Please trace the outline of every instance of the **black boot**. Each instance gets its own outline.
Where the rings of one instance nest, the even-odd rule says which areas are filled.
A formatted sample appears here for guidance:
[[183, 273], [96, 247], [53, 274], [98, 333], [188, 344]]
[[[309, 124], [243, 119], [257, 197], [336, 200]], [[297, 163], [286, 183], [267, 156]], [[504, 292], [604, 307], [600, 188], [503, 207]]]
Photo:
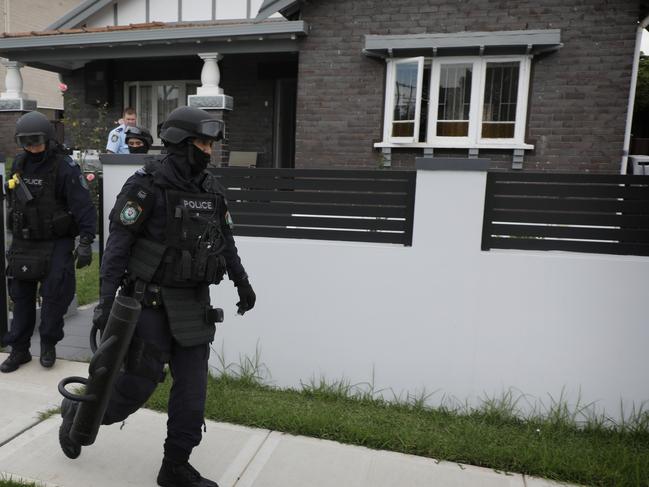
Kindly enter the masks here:
[[22, 365], [31, 361], [32, 357], [28, 350], [18, 350], [12, 349], [12, 350], [9, 356], [0, 366], [0, 371], [4, 373], [12, 372], [18, 369]]
[[82, 447], [70, 438], [70, 433], [79, 403], [66, 398], [64, 398], [61, 405], [61, 415], [63, 419], [59, 431], [59, 442], [62, 450], [68, 458], [75, 459], [80, 455]]
[[43, 367], [47, 368], [51, 368], [54, 364], [56, 360], [56, 353], [55, 346], [51, 344], [41, 343], [41, 348], [40, 363]]
[[162, 487], [218, 487], [217, 483], [202, 477], [199, 472], [195, 469], [187, 462], [180, 464], [172, 462], [164, 458], [157, 479], [158, 485]]

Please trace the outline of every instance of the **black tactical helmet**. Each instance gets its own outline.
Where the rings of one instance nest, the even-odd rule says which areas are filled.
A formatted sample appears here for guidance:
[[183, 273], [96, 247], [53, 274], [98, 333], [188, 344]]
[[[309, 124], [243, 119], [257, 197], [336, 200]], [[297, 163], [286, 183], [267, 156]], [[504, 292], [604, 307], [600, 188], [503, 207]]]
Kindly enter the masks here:
[[179, 144], [189, 138], [193, 138], [210, 139], [216, 141], [223, 139], [223, 122], [215, 119], [207, 112], [198, 108], [185, 106], [173, 110], [165, 121], [161, 126], [159, 135], [165, 144], [170, 144], [174, 145]]
[[32, 111], [20, 117], [17, 121], [15, 135], [17, 144], [22, 147], [44, 144], [55, 138], [54, 130], [49, 120], [41, 113], [36, 111]]
[[125, 135], [125, 142], [128, 144], [129, 139], [136, 139], [141, 140], [144, 144], [147, 150], [153, 145], [153, 139], [151, 133], [146, 129], [142, 127], [136, 127], [130, 126], [126, 128]]

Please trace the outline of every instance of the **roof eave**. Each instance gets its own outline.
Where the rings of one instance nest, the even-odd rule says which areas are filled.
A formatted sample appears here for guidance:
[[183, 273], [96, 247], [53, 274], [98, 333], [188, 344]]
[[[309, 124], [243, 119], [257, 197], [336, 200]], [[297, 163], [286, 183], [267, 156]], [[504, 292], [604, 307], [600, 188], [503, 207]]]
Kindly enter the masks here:
[[81, 24], [91, 16], [113, 1], [111, 0], [87, 0], [69, 11], [44, 30], [53, 30], [70, 28], [74, 28]]

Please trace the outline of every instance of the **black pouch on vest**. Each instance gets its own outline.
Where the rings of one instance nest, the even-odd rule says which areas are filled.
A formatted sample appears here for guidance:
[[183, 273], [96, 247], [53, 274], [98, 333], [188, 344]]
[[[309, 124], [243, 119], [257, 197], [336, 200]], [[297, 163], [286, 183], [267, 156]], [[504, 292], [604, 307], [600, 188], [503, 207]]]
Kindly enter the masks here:
[[39, 280], [45, 277], [49, 271], [54, 242], [15, 241], [8, 253], [8, 259], [7, 276], [22, 280]]
[[213, 341], [215, 330], [214, 322], [208, 322], [206, 310], [209, 306], [209, 290], [206, 286], [198, 288], [179, 288], [161, 287], [162, 300], [167, 316], [171, 332], [175, 340], [182, 346], [189, 347], [208, 343]]

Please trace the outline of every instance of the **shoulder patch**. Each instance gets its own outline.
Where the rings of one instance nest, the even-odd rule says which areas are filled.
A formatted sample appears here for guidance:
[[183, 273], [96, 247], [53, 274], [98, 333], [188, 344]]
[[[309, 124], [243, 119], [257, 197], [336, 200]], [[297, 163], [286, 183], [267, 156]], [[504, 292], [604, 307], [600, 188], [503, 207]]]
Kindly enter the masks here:
[[136, 202], [128, 199], [123, 207], [120, 212], [119, 216], [120, 220], [123, 225], [127, 226], [135, 224], [137, 220], [141, 215], [143, 210], [141, 206]]
[[116, 142], [119, 140], [119, 136], [117, 134], [113, 134], [111, 137], [111, 142], [115, 143]]
[[79, 166], [78, 163], [69, 156], [66, 155], [64, 158], [65, 162], [67, 162], [68, 165], [72, 167], [77, 167]]
[[89, 188], [87, 181], [83, 174], [80, 174], [79, 176], [79, 180], [81, 185], [84, 189], [88, 190]]
[[234, 223], [230, 213], [229, 210], [227, 210], [225, 216], [225, 220], [227, 224], [230, 227], [231, 231], [234, 227]]

